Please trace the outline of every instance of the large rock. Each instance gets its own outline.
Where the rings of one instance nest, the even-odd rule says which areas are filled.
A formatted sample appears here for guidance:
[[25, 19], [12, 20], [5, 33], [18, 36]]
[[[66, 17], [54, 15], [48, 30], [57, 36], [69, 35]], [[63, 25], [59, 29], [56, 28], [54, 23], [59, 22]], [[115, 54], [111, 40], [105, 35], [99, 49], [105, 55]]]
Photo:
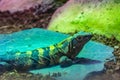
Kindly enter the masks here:
[[[114, 55], [112, 54], [113, 50], [114, 49], [110, 47], [97, 42], [91, 41], [89, 41], [84, 47], [82, 51], [79, 53], [78, 57], [83, 58], [88, 58], [85, 60], [81, 59], [82, 62], [78, 64], [73, 65], [68, 67], [62, 68], [59, 65], [57, 66], [35, 70], [30, 71], [31, 73], [38, 74], [40, 73], [44, 75], [52, 75], [56, 73], [60, 73], [61, 75], [59, 78], [58, 76], [56, 80], [83, 80], [88, 73], [95, 71], [99, 71], [103, 70], [104, 66], [104, 63], [108, 60], [110, 60], [114, 58]], [[27, 30], [26, 30], [10, 34], [1, 34], [0, 37], [0, 55], [6, 54], [5, 53], [13, 50], [13, 51], [17, 50], [22, 51], [33, 50], [40, 47], [46, 47], [50, 45], [55, 44], [59, 42], [68, 37], [70, 36], [65, 34], [64, 34], [47, 30], [35, 28]], [[78, 34], [85, 34], [82, 32]], [[47, 78], [46, 80], [48, 80]]]
[[1, 0], [0, 3], [0, 10], [3, 11], [9, 10], [13, 12], [19, 10], [17, 11], [21, 10], [28, 9], [31, 7], [41, 3], [42, 0], [21, 0], [23, 1], [19, 0]]
[[120, 41], [120, 15], [119, 17], [120, 11], [120, 0], [70, 0], [70, 1], [56, 11], [53, 16], [50, 24], [49, 25], [48, 29], [61, 32], [68, 33], [72, 33], [80, 31], [84, 31], [94, 33], [99, 35], [103, 35], [109, 38], [111, 37], [115, 37], [116, 39]]
[[0, 11], [4, 11], [8, 10], [12, 12], [20, 11], [23, 10], [31, 8], [29, 7], [34, 7], [38, 5], [39, 4], [44, 7], [41, 9], [44, 9], [45, 10], [54, 6], [54, 7], [58, 6], [62, 3], [66, 1], [67, 0], [21, 0], [23, 1], [19, 0], [0, 0]]

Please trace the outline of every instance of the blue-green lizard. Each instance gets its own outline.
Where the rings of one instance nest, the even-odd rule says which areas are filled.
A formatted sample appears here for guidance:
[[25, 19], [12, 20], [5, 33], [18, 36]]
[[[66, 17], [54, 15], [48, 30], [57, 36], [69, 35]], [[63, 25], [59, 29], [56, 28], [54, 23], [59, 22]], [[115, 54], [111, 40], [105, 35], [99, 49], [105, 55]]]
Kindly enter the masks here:
[[21, 70], [25, 70], [36, 69], [40, 68], [49, 67], [55, 65], [60, 64], [65, 61], [67, 62], [68, 59], [68, 62], [74, 60], [75, 58], [79, 53], [82, 49], [85, 44], [91, 39], [92, 35], [87, 34], [85, 35], [76, 34], [72, 36], [71, 36], [60, 42], [56, 44], [48, 46], [49, 47], [40, 48], [34, 49], [36, 50], [29, 50], [25, 52], [16, 51], [10, 52], [5, 53], [7, 54], [1, 55], [0, 56], [0, 71], [3, 68], [7, 70], [13, 70], [11, 69]]

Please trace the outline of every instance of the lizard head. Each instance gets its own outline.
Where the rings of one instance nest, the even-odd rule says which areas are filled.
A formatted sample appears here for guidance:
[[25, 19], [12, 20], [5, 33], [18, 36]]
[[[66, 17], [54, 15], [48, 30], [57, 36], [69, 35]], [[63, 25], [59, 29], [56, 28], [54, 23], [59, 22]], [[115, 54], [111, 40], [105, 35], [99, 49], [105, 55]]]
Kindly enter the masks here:
[[68, 50], [66, 54], [66, 56], [72, 59], [73, 59], [77, 56], [84, 46], [92, 37], [92, 35], [88, 34], [83, 35], [77, 34], [76, 34], [72, 36], [68, 45]]

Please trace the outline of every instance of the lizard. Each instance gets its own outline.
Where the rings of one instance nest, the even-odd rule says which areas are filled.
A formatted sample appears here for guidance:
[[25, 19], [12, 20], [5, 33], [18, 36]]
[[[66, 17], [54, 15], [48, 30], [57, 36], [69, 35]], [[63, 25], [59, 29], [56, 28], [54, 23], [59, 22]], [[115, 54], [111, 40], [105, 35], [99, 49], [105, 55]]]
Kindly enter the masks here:
[[81, 35], [77, 33], [67, 38], [62, 41], [55, 44], [51, 45], [47, 47], [39, 48], [32, 50], [24, 51], [26, 52], [14, 51], [7, 52], [3, 55], [0, 55], [0, 71], [3, 67], [3, 69], [8, 70], [12, 70], [14, 69], [20, 71], [20, 70], [24, 71], [34, 69], [38, 69], [46, 67], [51, 67], [49, 66], [57, 65], [63, 63], [68, 60], [68, 63], [75, 59], [76, 57], [82, 49], [87, 42], [92, 38], [92, 35], [90, 34]]

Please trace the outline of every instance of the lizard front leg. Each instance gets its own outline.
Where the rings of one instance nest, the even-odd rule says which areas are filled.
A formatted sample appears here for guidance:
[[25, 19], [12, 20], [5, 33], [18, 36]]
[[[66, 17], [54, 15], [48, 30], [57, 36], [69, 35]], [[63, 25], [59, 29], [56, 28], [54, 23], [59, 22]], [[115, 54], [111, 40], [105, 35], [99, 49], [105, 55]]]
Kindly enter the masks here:
[[71, 59], [66, 56], [62, 56], [59, 61], [60, 65], [62, 68], [71, 66], [73, 63]]

